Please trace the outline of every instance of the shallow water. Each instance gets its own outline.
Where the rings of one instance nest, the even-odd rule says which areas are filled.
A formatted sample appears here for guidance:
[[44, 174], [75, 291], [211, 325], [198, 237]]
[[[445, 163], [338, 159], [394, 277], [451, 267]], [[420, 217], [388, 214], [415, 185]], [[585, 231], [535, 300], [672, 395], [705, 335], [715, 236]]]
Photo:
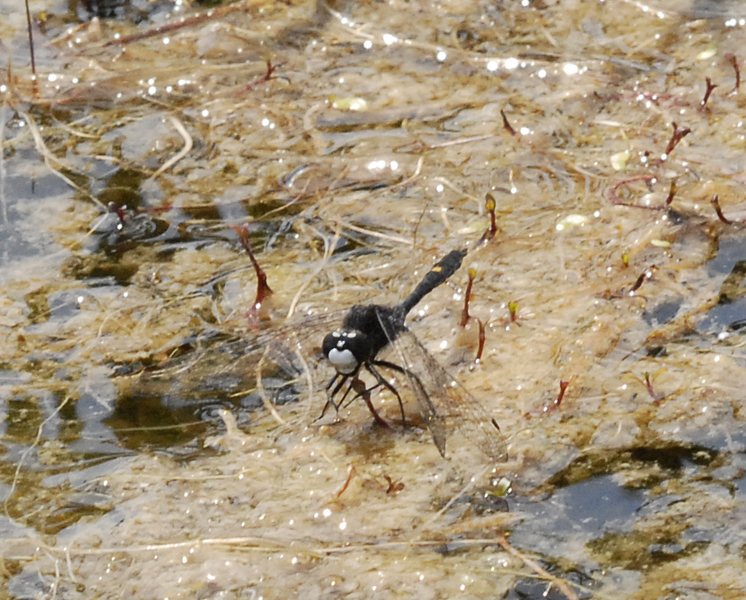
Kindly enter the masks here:
[[[23, 11], [5, 2], [0, 51], [2, 104], [0, 327], [0, 525], [2, 574], [11, 597], [357, 597], [740, 598], [744, 597], [743, 440], [743, 192], [744, 92], [736, 85], [746, 14], [736, 3], [559, 2], [276, 5], [257, 1], [219, 7], [205, 17], [180, 5], [135, 3], [112, 19], [88, 22], [85, 7], [34, 4], [38, 81], [31, 82]], [[508, 444], [509, 460], [492, 465], [469, 441], [452, 438], [445, 461], [408, 404], [409, 427], [375, 428], [362, 402], [344, 409], [342, 422], [316, 421], [325, 396], [283, 397], [272, 417], [242, 363], [213, 367], [206, 357], [219, 340], [257, 336], [248, 317], [257, 278], [232, 226], [245, 224], [274, 294], [261, 315], [260, 329], [277, 332], [291, 308], [298, 315], [403, 298], [438, 257], [455, 248], [471, 247], [463, 268], [419, 306], [409, 320], [418, 337], [498, 421]], [[476, 269], [469, 330], [459, 327], [468, 267]], [[496, 197], [498, 233], [489, 243], [475, 247], [489, 225], [485, 194]], [[178, 383], [153, 373], [177, 352], [184, 355]], [[477, 365], [477, 318], [487, 323], [482, 361]], [[381, 393], [382, 413], [396, 422], [397, 401]], [[710, 201], [715, 193], [728, 223], [718, 218]], [[154, 29], [183, 17], [190, 19], [180, 28]], [[703, 106], [707, 77], [717, 86]], [[570, 382], [559, 406], [560, 381]], [[504, 497], [498, 479], [511, 482]]]

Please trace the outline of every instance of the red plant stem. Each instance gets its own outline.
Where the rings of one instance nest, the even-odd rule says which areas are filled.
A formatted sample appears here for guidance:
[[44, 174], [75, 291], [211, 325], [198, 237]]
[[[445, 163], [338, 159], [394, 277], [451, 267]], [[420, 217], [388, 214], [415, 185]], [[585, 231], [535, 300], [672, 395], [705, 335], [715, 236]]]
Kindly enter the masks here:
[[677, 185], [676, 179], [675, 179], [671, 181], [671, 182], [668, 195], [665, 202], [666, 206], [669, 206], [672, 202], [676, 193], [677, 189]]
[[248, 225], [242, 227], [234, 226], [234, 230], [238, 233], [241, 244], [249, 256], [257, 276], [257, 289], [255, 301], [251, 310], [255, 312], [258, 311], [265, 299], [274, 294], [267, 282], [267, 276], [259, 264], [254, 255], [248, 240]]
[[486, 337], [485, 326], [481, 319], [477, 319], [479, 330], [478, 347], [475, 360], [477, 362], [481, 362], [485, 344]]
[[502, 108], [500, 112], [502, 117], [503, 123], [503, 127], [507, 132], [513, 136], [517, 136], [517, 134], [509, 122]]
[[272, 78], [273, 74], [277, 67], [271, 63], [269, 59], [266, 60], [267, 69], [264, 75], [260, 76], [240, 90], [239, 93], [247, 92], [251, 90], [258, 85], [262, 83], [270, 81]]
[[716, 212], [718, 217], [721, 221], [727, 225], [733, 225], [735, 222], [725, 217], [719, 204], [719, 199], [717, 194], [712, 196], [711, 202]]
[[740, 68], [736, 57], [733, 53], [729, 53], [724, 56], [731, 64], [735, 72], [735, 83], [734, 87], [729, 94], [734, 94], [738, 93], [740, 86]]
[[649, 372], [644, 373], [644, 380], [645, 378], [644, 384], [651, 398], [656, 399], [656, 395], [653, 388], [653, 383]]
[[690, 128], [686, 127], [679, 129], [676, 122], [672, 122], [673, 129], [673, 133], [671, 138], [664, 153], [667, 159], [681, 140], [687, 135], [691, 132]]
[[715, 84], [712, 84], [710, 77], [706, 77], [706, 90], [703, 99], [700, 104], [699, 110], [703, 112], [706, 108], [707, 103], [712, 92], [719, 85]]
[[460, 325], [462, 328], [466, 326], [470, 318], [469, 311], [469, 305], [471, 297], [472, 292], [473, 284], [476, 274], [476, 270], [472, 268], [468, 270], [468, 281], [465, 293], [464, 300], [464, 306], [462, 312], [462, 317], [460, 323]]
[[637, 291], [642, 285], [647, 276], [647, 272], [643, 272], [637, 279], [635, 283], [630, 290], [630, 293], [633, 293]]
[[510, 303], [509, 301], [509, 306], [510, 322], [512, 323], [517, 321], [517, 316], [518, 308], [519, 306], [517, 301], [511, 301]]
[[632, 206], [641, 208], [658, 209], [658, 207], [648, 207], [640, 205], [632, 205], [623, 201], [618, 197], [617, 192], [618, 189], [623, 186], [636, 181], [653, 181], [657, 179], [654, 175], [639, 175], [624, 179], [616, 183], [609, 192], [609, 197], [613, 205]]
[[569, 385], [569, 381], [564, 380], [560, 380], [560, 391], [557, 398], [556, 402], [556, 406], [560, 405], [564, 397], [566, 391]]
[[485, 207], [490, 215], [490, 228], [483, 234], [478, 243], [480, 245], [494, 238], [497, 232], [496, 213], [495, 215], [496, 207], [496, 202], [493, 195], [487, 192], [486, 197]]

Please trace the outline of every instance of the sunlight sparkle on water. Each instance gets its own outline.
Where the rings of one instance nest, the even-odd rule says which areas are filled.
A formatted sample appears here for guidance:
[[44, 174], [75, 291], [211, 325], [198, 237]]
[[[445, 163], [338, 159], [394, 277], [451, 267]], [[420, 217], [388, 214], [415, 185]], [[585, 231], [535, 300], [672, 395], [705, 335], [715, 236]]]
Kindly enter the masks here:
[[573, 63], [567, 63], [563, 66], [563, 70], [566, 75], [574, 75], [578, 74], [579, 70], [579, 66]]

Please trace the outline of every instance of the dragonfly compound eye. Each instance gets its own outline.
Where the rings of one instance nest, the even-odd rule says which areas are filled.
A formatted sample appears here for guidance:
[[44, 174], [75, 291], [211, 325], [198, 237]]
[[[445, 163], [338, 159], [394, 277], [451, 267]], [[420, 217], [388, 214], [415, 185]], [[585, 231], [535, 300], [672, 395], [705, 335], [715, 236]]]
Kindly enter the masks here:
[[355, 372], [366, 358], [369, 353], [369, 348], [370, 344], [366, 335], [358, 331], [352, 330], [333, 331], [325, 337], [322, 347], [323, 353], [341, 375], [349, 375]]

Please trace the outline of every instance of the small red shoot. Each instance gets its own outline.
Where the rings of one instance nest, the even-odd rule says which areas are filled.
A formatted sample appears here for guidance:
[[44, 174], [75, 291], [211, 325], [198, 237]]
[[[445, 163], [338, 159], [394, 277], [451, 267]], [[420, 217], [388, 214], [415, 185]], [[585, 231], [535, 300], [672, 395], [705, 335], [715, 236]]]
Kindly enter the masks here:
[[494, 197], [491, 193], [487, 193], [486, 198], [485, 207], [490, 216], [490, 228], [483, 234], [478, 243], [478, 245], [485, 243], [494, 238], [498, 230], [496, 220], [496, 201]]
[[469, 311], [469, 305], [471, 297], [473, 285], [474, 280], [476, 276], [476, 271], [473, 267], [468, 270], [468, 281], [464, 297], [464, 306], [462, 312], [462, 317], [459, 325], [463, 328], [466, 326], [470, 318]]
[[127, 205], [119, 205], [113, 202], [110, 202], [107, 207], [110, 213], [114, 213], [117, 217], [119, 221], [119, 228], [121, 229], [125, 224], [127, 209]]
[[388, 495], [396, 493], [404, 489], [405, 485], [403, 482], [393, 480], [388, 474], [382, 474], [383, 478], [388, 482], [388, 486], [385, 492]]
[[502, 117], [503, 123], [503, 129], [507, 131], [510, 135], [515, 136], [517, 136], [517, 133], [513, 128], [509, 122], [506, 116], [504, 110], [503, 112], [502, 108], [500, 112]]
[[665, 202], [666, 206], [669, 206], [672, 202], [677, 191], [677, 182], [674, 178], [671, 182], [668, 195]]
[[735, 83], [734, 87], [729, 94], [730, 95], [738, 93], [740, 86], [740, 68], [736, 57], [733, 53], [729, 53], [724, 56], [732, 65], [735, 73]]
[[723, 213], [719, 203], [719, 199], [717, 194], [712, 196], [711, 202], [716, 212], [718, 217], [721, 221], [727, 225], [733, 225], [735, 222], [725, 217]]
[[255, 300], [252, 306], [248, 311], [247, 316], [251, 324], [254, 325], [258, 319], [260, 310], [264, 301], [270, 297], [273, 293], [267, 282], [267, 276], [259, 264], [254, 255], [250, 245], [248, 236], [249, 232], [248, 225], [241, 226], [243, 227], [235, 226], [232, 228], [238, 233], [241, 244], [248, 255], [256, 273], [257, 277], [257, 290]]
[[686, 127], [679, 129], [676, 122], [672, 122], [673, 131], [672, 136], [668, 144], [664, 153], [665, 157], [668, 158], [672, 152], [681, 140], [692, 131], [690, 128]]
[[649, 394], [652, 398], [658, 400], [653, 388], [653, 382], [651, 376], [649, 372], [644, 372], [644, 383], [645, 387]]
[[240, 93], [247, 92], [251, 90], [255, 87], [263, 83], [270, 81], [273, 77], [274, 72], [278, 66], [272, 64], [270, 59], [266, 59], [266, 66], [267, 68], [265, 74], [257, 78], [253, 81], [248, 84], [238, 92]]
[[699, 109], [701, 111], [705, 111], [707, 103], [712, 92], [718, 85], [712, 83], [710, 78], [706, 76], [706, 90], [703, 99], [700, 104]]
[[563, 399], [570, 382], [565, 380], [560, 380], [559, 385], [560, 383], [560, 391], [556, 400], [556, 406], [560, 405]]
[[479, 330], [478, 347], [475, 359], [475, 363], [480, 363], [482, 359], [483, 352], [484, 350], [486, 337], [485, 326], [481, 319], [477, 319]]
[[337, 499], [341, 497], [345, 492], [348, 488], [354, 476], [358, 475], [357, 471], [353, 465], [349, 465], [347, 472], [347, 476], [345, 481], [340, 488], [334, 495]]
[[636, 208], [641, 208], [651, 210], [660, 210], [661, 207], [655, 206], [650, 206], [631, 204], [623, 200], [619, 197], [618, 190], [621, 188], [637, 181], [645, 181], [648, 186], [658, 178], [652, 175], [638, 175], [623, 179], [615, 184], [609, 191], [609, 197], [613, 205], [626, 206]]
[[517, 322], [517, 316], [519, 305], [517, 301], [509, 301], [508, 305], [510, 317], [510, 322]]
[[640, 288], [647, 277], [649, 272], [645, 271], [647, 272], [642, 273], [637, 279], [635, 283], [630, 290], [629, 294], [633, 294]]

